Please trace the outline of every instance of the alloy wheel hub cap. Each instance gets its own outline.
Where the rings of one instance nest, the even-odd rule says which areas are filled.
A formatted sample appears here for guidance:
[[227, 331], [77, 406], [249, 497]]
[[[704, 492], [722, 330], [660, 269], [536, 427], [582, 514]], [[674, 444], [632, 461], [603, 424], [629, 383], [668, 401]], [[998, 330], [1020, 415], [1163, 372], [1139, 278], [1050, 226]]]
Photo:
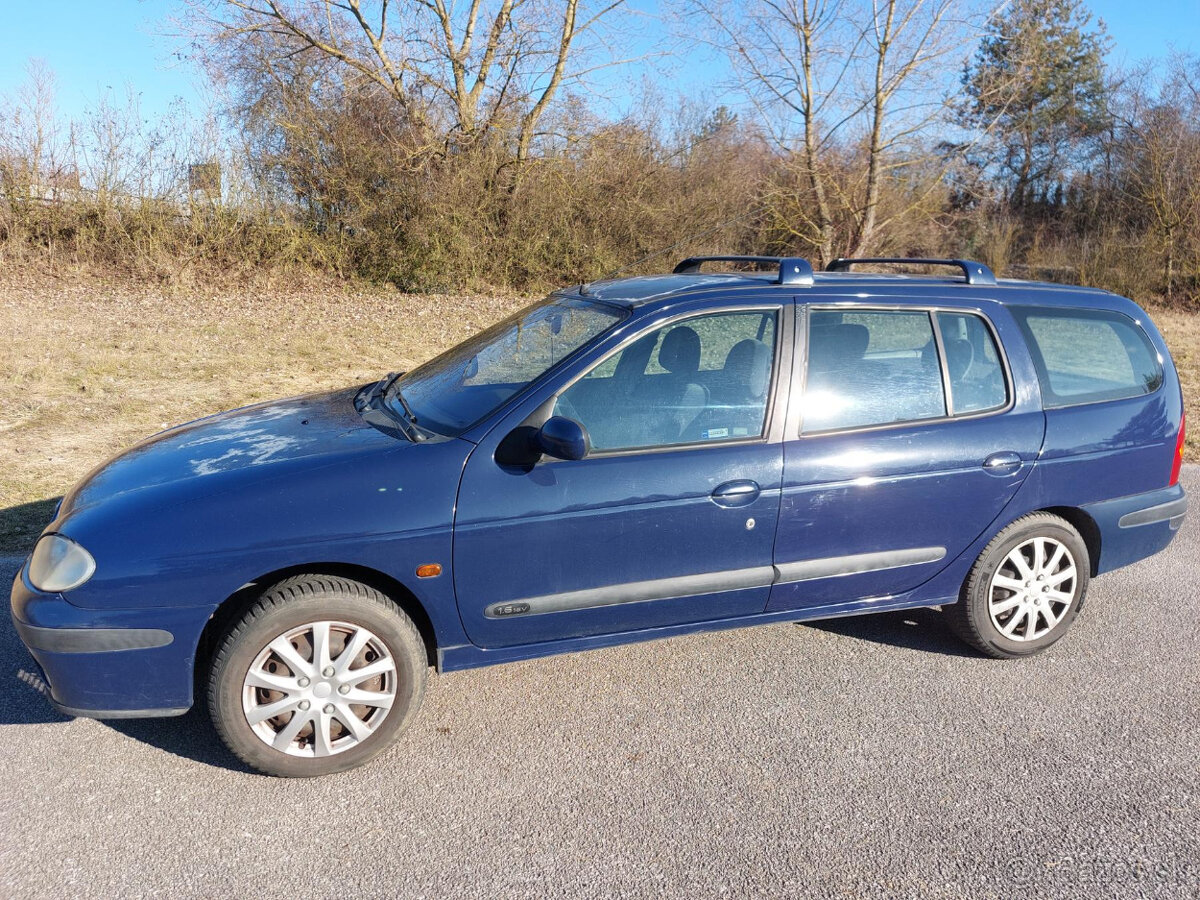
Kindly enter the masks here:
[[268, 746], [290, 755], [317, 758], [347, 751], [370, 737], [386, 718], [396, 698], [399, 677], [395, 661], [381, 639], [366, 628], [341, 621], [319, 621], [292, 628], [274, 638], [261, 649], [245, 674], [242, 693], [243, 710], [251, 730]]
[[992, 624], [1007, 639], [1019, 642], [1036, 640], [1049, 634], [1063, 619], [1074, 601], [1078, 583], [1078, 573], [1073, 555], [1066, 546], [1053, 538], [1035, 537], [1020, 544], [1008, 553], [991, 578], [988, 595], [988, 611]]

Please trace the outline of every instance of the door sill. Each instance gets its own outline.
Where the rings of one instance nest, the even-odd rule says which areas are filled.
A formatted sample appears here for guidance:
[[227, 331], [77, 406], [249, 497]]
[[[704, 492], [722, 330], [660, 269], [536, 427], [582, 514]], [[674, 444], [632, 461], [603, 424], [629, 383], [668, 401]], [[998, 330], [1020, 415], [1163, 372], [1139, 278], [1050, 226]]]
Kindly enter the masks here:
[[957, 602], [957, 596], [915, 599], [910, 595], [860, 599], [809, 608], [765, 611], [754, 615], [657, 627], [628, 632], [568, 638], [558, 640], [490, 649], [468, 644], [438, 649], [438, 670], [443, 673], [568, 653], [596, 649], [698, 633], [789, 622], [800, 622], [946, 605]]

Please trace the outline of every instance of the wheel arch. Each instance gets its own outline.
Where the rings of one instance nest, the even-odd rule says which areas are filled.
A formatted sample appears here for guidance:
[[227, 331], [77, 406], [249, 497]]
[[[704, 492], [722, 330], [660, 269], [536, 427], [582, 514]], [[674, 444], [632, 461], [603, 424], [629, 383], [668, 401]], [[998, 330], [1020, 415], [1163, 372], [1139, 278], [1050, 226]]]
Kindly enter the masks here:
[[1051, 506], [1037, 511], [1054, 515], [1065, 520], [1075, 528], [1081, 536], [1088, 551], [1089, 559], [1090, 577], [1097, 577], [1100, 557], [1102, 548], [1101, 533], [1099, 527], [1093, 518], [1086, 512], [1078, 507], [1062, 506]]
[[197, 648], [195, 670], [198, 678], [206, 678], [208, 665], [225, 629], [243, 613], [270, 587], [288, 578], [300, 575], [324, 575], [344, 578], [362, 583], [380, 592], [408, 616], [414, 623], [424, 643], [429, 665], [437, 666], [437, 635], [431, 619], [421, 602], [411, 590], [400, 581], [378, 570], [354, 564], [325, 562], [294, 565], [266, 573], [248, 582], [220, 603], [204, 627]]

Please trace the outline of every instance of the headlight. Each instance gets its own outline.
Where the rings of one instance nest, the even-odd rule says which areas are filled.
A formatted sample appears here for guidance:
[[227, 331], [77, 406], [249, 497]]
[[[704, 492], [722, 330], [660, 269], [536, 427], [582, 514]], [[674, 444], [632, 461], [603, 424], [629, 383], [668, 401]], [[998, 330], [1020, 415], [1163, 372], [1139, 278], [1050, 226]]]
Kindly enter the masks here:
[[61, 535], [51, 534], [42, 537], [36, 545], [29, 566], [29, 580], [34, 587], [43, 592], [65, 592], [83, 585], [92, 575], [96, 568], [94, 559], [81, 545]]

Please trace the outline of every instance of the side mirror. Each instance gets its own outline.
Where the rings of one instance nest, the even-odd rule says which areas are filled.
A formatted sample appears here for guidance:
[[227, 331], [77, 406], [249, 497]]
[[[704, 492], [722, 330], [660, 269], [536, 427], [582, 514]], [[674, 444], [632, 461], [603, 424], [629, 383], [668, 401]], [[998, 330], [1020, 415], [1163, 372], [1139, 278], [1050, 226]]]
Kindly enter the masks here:
[[590, 450], [590, 440], [586, 429], [581, 423], [563, 416], [553, 416], [546, 421], [537, 432], [534, 443], [541, 452], [552, 457], [565, 460], [582, 460]]

